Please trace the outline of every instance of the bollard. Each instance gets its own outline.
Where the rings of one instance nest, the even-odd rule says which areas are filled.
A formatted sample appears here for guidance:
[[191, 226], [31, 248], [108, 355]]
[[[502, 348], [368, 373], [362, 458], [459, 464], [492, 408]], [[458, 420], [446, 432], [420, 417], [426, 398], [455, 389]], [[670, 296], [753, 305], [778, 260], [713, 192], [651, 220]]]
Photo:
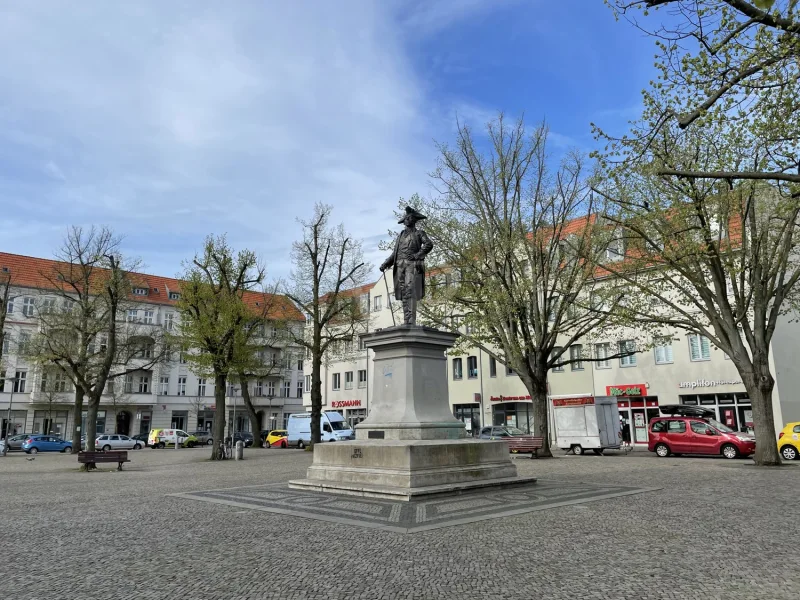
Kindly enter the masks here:
[[243, 459], [243, 455], [244, 445], [243, 441], [237, 441], [235, 447], [235, 460], [239, 460]]

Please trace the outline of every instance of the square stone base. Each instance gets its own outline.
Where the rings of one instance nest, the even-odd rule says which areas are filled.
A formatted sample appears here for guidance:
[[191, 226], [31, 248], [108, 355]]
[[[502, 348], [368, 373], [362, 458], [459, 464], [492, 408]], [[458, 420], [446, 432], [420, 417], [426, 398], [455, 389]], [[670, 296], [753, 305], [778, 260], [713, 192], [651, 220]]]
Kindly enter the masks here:
[[290, 488], [345, 494], [410, 500], [416, 497], [455, 493], [490, 486], [503, 486], [534, 482], [534, 478], [520, 478], [510, 457], [507, 444], [501, 441], [462, 439], [458, 440], [392, 440], [336, 442], [315, 445], [313, 464], [308, 470], [306, 479], [288, 482]]

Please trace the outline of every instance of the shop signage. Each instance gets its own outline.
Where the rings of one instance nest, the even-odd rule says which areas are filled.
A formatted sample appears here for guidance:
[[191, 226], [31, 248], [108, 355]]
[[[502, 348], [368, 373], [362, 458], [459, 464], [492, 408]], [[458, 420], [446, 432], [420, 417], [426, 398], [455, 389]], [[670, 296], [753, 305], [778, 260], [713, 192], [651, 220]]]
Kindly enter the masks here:
[[361, 407], [361, 400], [355, 400], [332, 401], [330, 405], [334, 408], [355, 407]]
[[490, 399], [491, 402], [519, 401], [531, 400], [531, 395], [523, 396], [504, 396], [491, 396]]
[[553, 399], [553, 405], [558, 407], [571, 406], [594, 405], [594, 397], [578, 397], [576, 398], [561, 398]]
[[606, 394], [609, 396], [647, 396], [646, 388], [647, 389], [645, 384], [621, 384], [623, 385], [606, 386]]
[[694, 389], [700, 387], [700, 388], [721, 386], [728, 385], [737, 385], [742, 383], [741, 380], [711, 380], [700, 379], [693, 381], [689, 381], [679, 382], [679, 388], [689, 388]]

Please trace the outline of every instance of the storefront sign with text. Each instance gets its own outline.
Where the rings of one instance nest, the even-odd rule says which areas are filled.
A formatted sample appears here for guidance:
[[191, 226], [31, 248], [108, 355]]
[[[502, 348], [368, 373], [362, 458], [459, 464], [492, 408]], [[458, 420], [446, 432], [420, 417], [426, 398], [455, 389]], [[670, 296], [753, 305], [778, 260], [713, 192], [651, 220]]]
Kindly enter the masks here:
[[341, 401], [332, 401], [330, 405], [334, 408], [355, 407], [361, 407], [361, 400], [343, 400]]
[[531, 400], [531, 395], [525, 396], [491, 396], [490, 399], [491, 402], [520, 401]]
[[606, 394], [609, 396], [646, 396], [646, 384], [621, 384], [623, 385], [606, 386]]
[[594, 397], [577, 397], [573, 398], [553, 398], [553, 405], [557, 407], [573, 406], [592, 405], [594, 404]]
[[689, 388], [694, 389], [700, 387], [712, 387], [728, 385], [738, 385], [742, 383], [741, 380], [711, 380], [700, 379], [693, 381], [679, 382], [679, 388]]

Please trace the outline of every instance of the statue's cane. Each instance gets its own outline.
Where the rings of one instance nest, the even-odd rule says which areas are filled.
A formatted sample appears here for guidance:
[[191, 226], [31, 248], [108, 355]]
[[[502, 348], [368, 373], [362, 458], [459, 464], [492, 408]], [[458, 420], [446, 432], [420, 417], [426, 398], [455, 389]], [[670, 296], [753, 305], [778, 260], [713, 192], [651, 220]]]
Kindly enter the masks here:
[[395, 316], [392, 308], [391, 297], [389, 292], [388, 283], [385, 272], [383, 269], [382, 273], [384, 281], [386, 287], [387, 297], [387, 304], [390, 310], [392, 317], [393, 322], [393, 326], [396, 326]]

